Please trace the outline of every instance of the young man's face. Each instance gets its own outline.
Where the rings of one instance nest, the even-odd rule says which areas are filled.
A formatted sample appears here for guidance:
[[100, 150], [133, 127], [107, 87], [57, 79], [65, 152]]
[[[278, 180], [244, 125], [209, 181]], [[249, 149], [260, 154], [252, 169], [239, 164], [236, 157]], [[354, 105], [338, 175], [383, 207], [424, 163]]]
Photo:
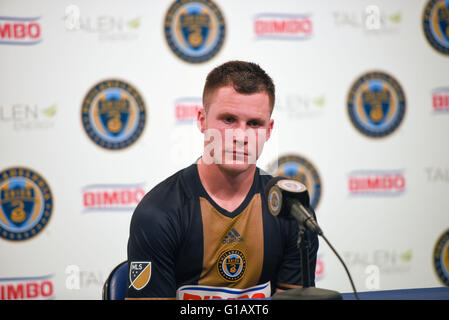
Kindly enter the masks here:
[[269, 139], [273, 125], [273, 120], [270, 118], [271, 114], [269, 98], [266, 92], [262, 92], [250, 94], [241, 94], [237, 92], [230, 86], [218, 88], [209, 99], [209, 105], [207, 113], [204, 109], [199, 112], [198, 119], [201, 132], [205, 135], [203, 161], [209, 164], [214, 163], [226, 170], [236, 173], [247, 170], [249, 167], [254, 166], [262, 151], [264, 143]]

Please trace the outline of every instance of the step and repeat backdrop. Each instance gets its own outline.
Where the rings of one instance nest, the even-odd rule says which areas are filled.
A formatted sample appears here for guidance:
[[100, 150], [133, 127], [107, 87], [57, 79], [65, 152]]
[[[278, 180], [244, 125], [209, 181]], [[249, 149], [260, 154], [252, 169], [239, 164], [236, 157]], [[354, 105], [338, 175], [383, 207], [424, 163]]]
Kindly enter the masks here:
[[[258, 164], [273, 175], [282, 174], [306, 183], [322, 229], [346, 263], [359, 291], [442, 286], [449, 285], [449, 6], [446, 0], [239, 1], [235, 0], [121, 1], [49, 1], [4, 1], [0, 2], [0, 299], [101, 299], [102, 286], [112, 269], [125, 259], [130, 219], [137, 202], [157, 183], [196, 160], [201, 155], [203, 138], [195, 123], [205, 77], [216, 65], [235, 59], [256, 62], [270, 74], [276, 85], [273, 134]], [[328, 246], [321, 240], [316, 271], [316, 286], [348, 293], [352, 289], [343, 268]]]

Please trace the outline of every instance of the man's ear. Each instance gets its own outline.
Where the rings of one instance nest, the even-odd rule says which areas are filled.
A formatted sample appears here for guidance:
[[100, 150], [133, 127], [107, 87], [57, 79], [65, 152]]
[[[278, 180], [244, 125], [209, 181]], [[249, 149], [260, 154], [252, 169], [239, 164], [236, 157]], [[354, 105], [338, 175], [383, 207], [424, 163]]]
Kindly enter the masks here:
[[206, 112], [204, 108], [205, 107], [201, 108], [200, 108], [197, 113], [197, 126], [201, 133], [204, 133], [206, 129]]
[[275, 120], [271, 119], [269, 121], [268, 131], [267, 129], [266, 137], [266, 141], [268, 141], [270, 139], [272, 128], [273, 130], [274, 121]]

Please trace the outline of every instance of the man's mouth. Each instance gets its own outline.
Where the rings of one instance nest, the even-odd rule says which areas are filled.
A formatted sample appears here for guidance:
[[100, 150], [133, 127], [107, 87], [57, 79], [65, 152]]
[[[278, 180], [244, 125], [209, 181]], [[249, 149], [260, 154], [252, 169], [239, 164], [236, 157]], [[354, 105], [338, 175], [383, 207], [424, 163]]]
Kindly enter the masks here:
[[248, 153], [246, 152], [240, 151], [230, 150], [226, 150], [226, 153], [230, 153], [231, 155], [231, 153], [235, 156], [248, 156]]

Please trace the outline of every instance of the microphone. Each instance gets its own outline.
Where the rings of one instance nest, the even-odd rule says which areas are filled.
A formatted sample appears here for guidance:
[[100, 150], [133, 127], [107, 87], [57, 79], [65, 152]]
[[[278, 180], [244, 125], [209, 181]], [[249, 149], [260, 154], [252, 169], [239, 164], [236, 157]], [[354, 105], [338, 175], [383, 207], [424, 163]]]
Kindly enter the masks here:
[[[359, 297], [351, 276], [347, 267], [343, 260], [325, 236], [313, 216], [313, 212], [310, 208], [310, 199], [306, 186], [298, 181], [279, 176], [269, 180], [265, 188], [265, 196], [267, 200], [270, 213], [274, 216], [278, 216], [284, 218], [293, 218], [298, 221], [299, 226], [305, 227], [321, 236], [335, 254], [342, 264], [347, 274], [355, 296], [358, 301]], [[300, 236], [297, 243], [300, 244]], [[306, 253], [303, 257], [307, 259]]]
[[267, 184], [265, 188], [265, 194], [268, 201], [268, 207], [271, 214], [277, 216], [296, 219], [300, 225], [305, 227], [321, 236], [324, 234], [314, 218], [312, 210], [310, 208], [310, 198], [306, 186], [298, 181], [285, 178], [286, 177], [273, 177]]

